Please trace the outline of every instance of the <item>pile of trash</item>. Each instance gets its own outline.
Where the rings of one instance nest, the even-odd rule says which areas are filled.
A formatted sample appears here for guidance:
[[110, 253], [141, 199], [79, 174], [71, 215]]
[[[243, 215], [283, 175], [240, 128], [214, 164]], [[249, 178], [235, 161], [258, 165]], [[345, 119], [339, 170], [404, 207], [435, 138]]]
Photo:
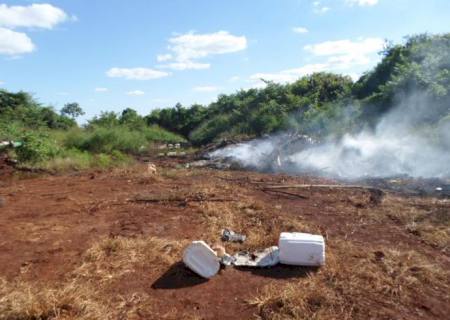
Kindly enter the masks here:
[[[253, 252], [243, 251], [238, 252], [233, 255], [228, 254], [223, 246], [215, 246], [212, 248], [203, 241], [193, 241], [185, 250], [183, 254], [183, 261], [186, 266], [201, 277], [209, 279], [217, 274], [222, 266], [249, 267], [255, 267], [259, 268], [272, 267], [280, 263], [285, 265], [306, 266], [322, 266], [325, 262], [325, 244], [323, 236], [297, 232], [281, 232], [279, 239], [278, 246], [274, 246]], [[247, 236], [236, 233], [229, 229], [222, 230], [222, 241], [227, 241], [243, 243]]]
[[22, 142], [18, 141], [0, 141], [0, 151], [3, 151], [8, 149], [9, 148], [17, 148], [21, 146], [22, 146]]

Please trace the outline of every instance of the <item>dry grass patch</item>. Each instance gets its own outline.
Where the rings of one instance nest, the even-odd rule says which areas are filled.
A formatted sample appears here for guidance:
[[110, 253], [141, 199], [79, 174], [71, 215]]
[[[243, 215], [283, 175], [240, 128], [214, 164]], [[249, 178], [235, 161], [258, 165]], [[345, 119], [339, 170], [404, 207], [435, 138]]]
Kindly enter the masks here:
[[307, 232], [316, 233], [320, 231], [316, 228], [309, 226], [297, 217], [277, 214], [270, 206], [250, 197], [246, 197], [241, 195], [238, 202], [204, 202], [200, 207], [202, 222], [207, 233], [202, 234], [202, 238], [211, 243], [219, 242], [221, 231], [225, 228], [229, 228], [236, 232], [245, 234], [247, 238], [244, 244], [240, 244], [226, 243], [227, 248], [231, 249], [232, 252], [238, 250], [252, 250], [265, 248], [277, 244], [281, 232]]
[[172, 241], [155, 237], [145, 238], [132, 238], [119, 237], [115, 238], [106, 238], [98, 242], [86, 252], [83, 259], [83, 264], [74, 273], [79, 277], [94, 279], [101, 282], [108, 282], [121, 277], [128, 273], [134, 272], [138, 268], [150, 268], [153, 270], [163, 270], [178, 261], [182, 250], [186, 243], [179, 241]]
[[335, 241], [332, 246], [328, 246], [326, 266], [304, 278], [295, 281], [282, 287], [268, 286], [256, 297], [248, 302], [258, 308], [258, 316], [262, 319], [364, 319], [372, 317], [388, 317], [396, 313], [402, 312], [401, 307], [413, 303], [417, 297], [427, 298], [428, 292], [423, 292], [424, 288], [433, 288], [443, 293], [442, 299], [449, 299], [449, 272], [439, 267], [420, 254], [413, 252], [401, 252], [390, 249], [384, 248], [378, 250], [358, 247], [345, 242]]
[[0, 282], [0, 320], [7, 320], [70, 319], [112, 319], [110, 310], [105, 304], [98, 300], [97, 293], [92, 287], [85, 283], [72, 282], [60, 288], [51, 288], [38, 284], [33, 284], [18, 282], [8, 282], [3, 279]]
[[164, 271], [180, 259], [182, 248], [188, 243], [157, 238], [119, 238], [106, 238], [96, 243], [84, 254], [81, 266], [68, 276], [71, 281], [58, 287], [45, 286], [38, 283], [8, 282], [0, 279], [0, 320], [9, 320], [82, 319], [138, 319], [138, 311], [154, 315], [156, 308], [153, 300], [145, 292], [136, 292], [124, 295], [111, 295], [116, 282], [128, 274], [144, 268], [156, 273]]

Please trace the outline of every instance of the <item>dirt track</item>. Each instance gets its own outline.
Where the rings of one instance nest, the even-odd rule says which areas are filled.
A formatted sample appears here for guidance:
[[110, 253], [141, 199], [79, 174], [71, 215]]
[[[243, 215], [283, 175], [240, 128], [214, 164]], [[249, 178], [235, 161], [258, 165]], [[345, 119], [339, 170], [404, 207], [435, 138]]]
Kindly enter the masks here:
[[[0, 210], [0, 277], [12, 284], [18, 282], [39, 286], [56, 287], [74, 278], [74, 273], [85, 261], [86, 251], [103, 239], [144, 239], [151, 237], [179, 243], [181, 247], [192, 240], [203, 239], [211, 243], [218, 242], [218, 230], [231, 224], [249, 235], [249, 244], [228, 246], [231, 251], [275, 243], [280, 225], [287, 231], [319, 232], [325, 235], [329, 245], [328, 252], [337, 256], [340, 249], [335, 243], [348, 244], [357, 249], [344, 258], [351, 264], [363, 259], [373, 262], [375, 269], [377, 256], [385, 257], [387, 251], [404, 252], [416, 252], [424, 261], [442, 268], [446, 280], [431, 284], [424, 280], [417, 286], [402, 286], [401, 299], [396, 297], [389, 303], [389, 293], [363, 297], [363, 305], [366, 310], [351, 311], [352, 317], [362, 317], [405, 319], [444, 319], [450, 314], [449, 285], [448, 272], [450, 268], [449, 250], [446, 243], [434, 243], [428, 233], [412, 232], [408, 226], [407, 215], [418, 209], [420, 214], [449, 214], [450, 203], [446, 200], [395, 197], [387, 194], [381, 203], [375, 203], [366, 190], [289, 190], [290, 195], [264, 189], [266, 185], [296, 183], [329, 183], [323, 180], [233, 171], [226, 172], [204, 169], [174, 169], [175, 164], [158, 164], [158, 176], [147, 176], [144, 164], [129, 170], [114, 170], [110, 172], [95, 172], [55, 176], [44, 176], [20, 180], [5, 178], [0, 183], [0, 196], [3, 200]], [[274, 317], [276, 306], [269, 313], [249, 302], [271, 284], [278, 287], [300, 282], [321, 272], [312, 269], [281, 266], [264, 270], [239, 270], [228, 268], [209, 281], [204, 281], [187, 270], [176, 258], [181, 253], [175, 249], [175, 262], [170, 265], [154, 266], [143, 263], [113, 279], [100, 292], [102, 301], [117, 308], [115, 317], [125, 319], [154, 318], [249, 319], [257, 315], [268, 318]], [[154, 202], [135, 202], [136, 197], [150, 197], [163, 200]], [[432, 225], [441, 228], [448, 226], [440, 222]], [[120, 306], [116, 302], [121, 299], [128, 301]], [[149, 300], [153, 308], [146, 308]], [[303, 226], [305, 230], [295, 230]], [[221, 221], [221, 209], [224, 215]]]

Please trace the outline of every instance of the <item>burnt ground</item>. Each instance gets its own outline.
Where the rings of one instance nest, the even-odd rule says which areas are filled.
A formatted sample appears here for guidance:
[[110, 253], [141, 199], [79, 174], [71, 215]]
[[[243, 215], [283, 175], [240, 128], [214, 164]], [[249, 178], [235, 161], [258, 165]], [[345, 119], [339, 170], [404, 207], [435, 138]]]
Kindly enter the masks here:
[[[376, 319], [445, 319], [450, 314], [449, 277], [450, 202], [448, 198], [439, 198], [385, 193], [375, 198], [370, 189], [298, 188], [270, 189], [273, 185], [329, 184], [325, 179], [249, 172], [182, 168], [175, 160], [157, 161], [157, 175], [148, 174], [145, 163], [127, 169], [15, 178], [11, 173], [4, 174], [0, 184], [0, 319], [34, 319], [40, 317], [47, 319], [178, 319], [271, 319], [302, 318], [331, 319], [335, 318]], [[192, 240], [203, 239], [211, 244], [220, 242], [220, 230], [226, 227], [248, 234], [248, 240], [243, 244], [224, 244], [229, 252], [275, 245], [280, 231], [297, 231], [322, 233], [327, 241], [327, 264], [319, 269], [284, 266], [258, 270], [226, 268], [209, 281], [198, 278], [180, 263], [183, 248]]]

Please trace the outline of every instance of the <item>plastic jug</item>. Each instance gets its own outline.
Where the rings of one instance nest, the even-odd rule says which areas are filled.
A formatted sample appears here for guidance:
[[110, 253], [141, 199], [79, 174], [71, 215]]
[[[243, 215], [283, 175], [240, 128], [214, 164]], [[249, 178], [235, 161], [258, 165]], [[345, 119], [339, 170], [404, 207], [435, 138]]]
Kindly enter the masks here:
[[203, 241], [193, 241], [185, 250], [183, 256], [183, 261], [187, 267], [197, 274], [205, 278], [210, 278], [217, 274], [220, 268], [219, 259], [214, 251]]
[[287, 232], [280, 233], [279, 244], [279, 257], [282, 264], [305, 266], [320, 266], [325, 264], [325, 242], [323, 236], [296, 232], [291, 233]]

